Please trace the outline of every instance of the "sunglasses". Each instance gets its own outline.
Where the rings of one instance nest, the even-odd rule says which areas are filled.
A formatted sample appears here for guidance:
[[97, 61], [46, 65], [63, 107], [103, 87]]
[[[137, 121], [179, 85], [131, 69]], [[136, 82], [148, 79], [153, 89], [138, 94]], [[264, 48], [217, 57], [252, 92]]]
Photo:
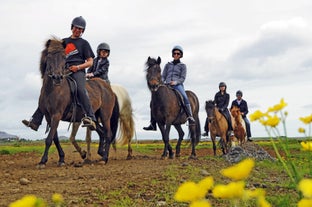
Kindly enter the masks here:
[[177, 52], [173, 53], [173, 55], [179, 55], [180, 57], [181, 53], [175, 53]]

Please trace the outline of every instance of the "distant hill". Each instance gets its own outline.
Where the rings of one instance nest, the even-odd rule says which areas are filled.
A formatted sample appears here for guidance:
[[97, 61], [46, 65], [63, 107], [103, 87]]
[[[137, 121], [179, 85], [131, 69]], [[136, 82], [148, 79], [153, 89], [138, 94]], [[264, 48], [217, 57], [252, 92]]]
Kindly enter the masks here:
[[20, 138], [16, 135], [12, 135], [2, 131], [0, 131], [0, 140], [17, 140]]

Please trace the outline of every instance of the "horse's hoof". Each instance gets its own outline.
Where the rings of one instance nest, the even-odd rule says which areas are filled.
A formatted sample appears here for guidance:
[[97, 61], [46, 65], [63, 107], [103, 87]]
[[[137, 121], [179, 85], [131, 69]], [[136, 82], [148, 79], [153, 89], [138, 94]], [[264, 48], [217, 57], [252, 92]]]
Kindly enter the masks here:
[[166, 160], [167, 158], [167, 156], [163, 155], [161, 156], [161, 160]]
[[182, 156], [180, 154], [176, 154], [175, 157], [178, 158]]
[[169, 155], [169, 159], [173, 159], [174, 157], [174, 153], [173, 153]]
[[38, 163], [40, 164], [37, 164], [36, 168], [39, 169], [45, 169], [46, 165], [42, 163]]
[[194, 160], [197, 160], [198, 158], [197, 159], [196, 155], [192, 155], [189, 157], [189, 161], [190, 159]]
[[130, 156], [129, 154], [126, 159], [127, 160], [131, 160], [132, 158], [131, 154]]
[[84, 149], [81, 154], [81, 158], [84, 159], [86, 159], [87, 155], [87, 153]]
[[65, 162], [58, 162], [57, 166], [60, 167], [66, 166]]

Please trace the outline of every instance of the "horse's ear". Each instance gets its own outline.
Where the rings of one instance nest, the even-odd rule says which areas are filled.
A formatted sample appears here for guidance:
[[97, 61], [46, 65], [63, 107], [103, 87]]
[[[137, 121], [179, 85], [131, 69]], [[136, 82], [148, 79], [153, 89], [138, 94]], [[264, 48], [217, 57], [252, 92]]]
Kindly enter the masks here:
[[158, 55], [157, 62], [157, 64], [160, 65], [161, 61], [161, 59]]
[[45, 46], [47, 49], [49, 47], [51, 40], [50, 38], [46, 43]]
[[152, 60], [151, 59], [150, 55], [148, 58], [148, 61]]

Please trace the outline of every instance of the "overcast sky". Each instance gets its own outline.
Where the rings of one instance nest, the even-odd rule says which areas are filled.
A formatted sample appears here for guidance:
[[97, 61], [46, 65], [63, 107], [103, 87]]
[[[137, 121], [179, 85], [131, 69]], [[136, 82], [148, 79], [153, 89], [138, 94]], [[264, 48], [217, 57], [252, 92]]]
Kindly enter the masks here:
[[[160, 132], [144, 132], [141, 127], [149, 125], [149, 109], [150, 93], [147, 89], [144, 70], [146, 61], [149, 56], [162, 58], [162, 69], [165, 63], [172, 60], [171, 50], [174, 45], [181, 45], [184, 49], [184, 56], [182, 60], [188, 67], [185, 89], [193, 90], [198, 96], [200, 101], [200, 117], [202, 128], [206, 117], [204, 107], [205, 101], [213, 98], [218, 89], [219, 82], [225, 81], [232, 101], [237, 90], [243, 90], [243, 98], [248, 102], [250, 114], [259, 109], [263, 111], [277, 103], [283, 98], [289, 104], [286, 108], [289, 114], [287, 121], [288, 136], [303, 136], [296, 131], [300, 127], [307, 127], [299, 121], [299, 117], [310, 115], [312, 111], [312, 69], [312, 0], [238, 0], [234, 1], [226, 0], [213, 1], [209, 0], [172, 0], [92, 1], [79, 0], [71, 1], [53, 1], [29, 0], [26, 5], [22, 0], [2, 1], [0, 9], [0, 52], [2, 77], [0, 83], [0, 130], [28, 139], [38, 139], [45, 138], [46, 121], [36, 133], [20, 123], [22, 119], [29, 119], [37, 106], [41, 85], [39, 66], [40, 53], [46, 40], [54, 36], [62, 38], [71, 35], [70, 27], [72, 19], [77, 16], [83, 16], [87, 22], [86, 30], [82, 37], [88, 40], [95, 53], [98, 43], [107, 42], [111, 48], [109, 75], [111, 82], [120, 84], [127, 88], [132, 100], [136, 125], [136, 135], [138, 139], [161, 139]], [[251, 122], [252, 137], [268, 136], [263, 127], [257, 123]], [[59, 135], [69, 136], [68, 123], [63, 122], [59, 128]], [[173, 128], [170, 138], [177, 138]], [[83, 139], [84, 130], [80, 129], [80, 138]]]

